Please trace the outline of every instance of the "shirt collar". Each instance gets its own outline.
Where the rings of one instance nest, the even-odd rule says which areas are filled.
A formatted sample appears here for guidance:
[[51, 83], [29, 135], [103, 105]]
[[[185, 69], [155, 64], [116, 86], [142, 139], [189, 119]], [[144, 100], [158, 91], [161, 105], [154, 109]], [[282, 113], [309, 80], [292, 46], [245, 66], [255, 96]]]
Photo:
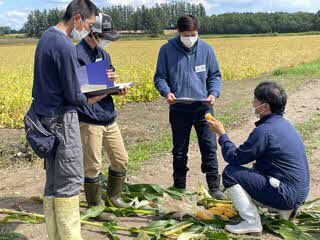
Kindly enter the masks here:
[[82, 45], [88, 50], [96, 55], [98, 55], [98, 49], [96, 46], [93, 50], [91, 47], [85, 40], [86, 39], [82, 39], [81, 42]]
[[58, 28], [59, 27], [53, 26], [54, 29], [59, 32], [62, 33], [67, 36], [67, 33]]
[[276, 117], [283, 117], [283, 113], [273, 113], [262, 117], [261, 119], [256, 122], [255, 123], [256, 126], [258, 126], [262, 124], [268, 120], [269, 119]]

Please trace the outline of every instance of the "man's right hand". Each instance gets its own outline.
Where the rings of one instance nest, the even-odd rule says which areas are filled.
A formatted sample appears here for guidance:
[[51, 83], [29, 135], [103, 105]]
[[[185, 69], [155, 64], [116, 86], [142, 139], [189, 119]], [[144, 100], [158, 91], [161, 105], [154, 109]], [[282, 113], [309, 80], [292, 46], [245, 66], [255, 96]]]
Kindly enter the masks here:
[[226, 131], [222, 123], [213, 117], [208, 117], [206, 114], [206, 120], [209, 124], [209, 126], [211, 130], [212, 131], [220, 136], [226, 134]]
[[176, 102], [175, 103], [176, 98], [174, 94], [172, 93], [168, 93], [167, 97], [166, 98], [168, 103], [171, 105], [175, 104]]
[[88, 98], [88, 104], [92, 105], [93, 104], [97, 103], [98, 102], [107, 96], [109, 94], [105, 94], [105, 95], [96, 96]]

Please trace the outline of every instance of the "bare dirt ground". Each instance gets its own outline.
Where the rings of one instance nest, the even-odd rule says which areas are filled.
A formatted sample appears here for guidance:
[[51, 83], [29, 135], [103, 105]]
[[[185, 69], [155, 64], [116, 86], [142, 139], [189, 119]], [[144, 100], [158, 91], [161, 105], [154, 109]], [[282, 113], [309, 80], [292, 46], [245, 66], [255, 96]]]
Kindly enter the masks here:
[[[36, 201], [34, 197], [40, 196], [42, 192], [45, 179], [41, 164], [32, 166], [18, 167], [14, 166], [12, 167], [0, 169], [0, 208], [4, 208], [42, 213], [42, 204]], [[118, 123], [123, 126], [122, 130], [127, 140], [127, 145], [135, 141], [152, 137], [152, 133], [160, 131], [168, 131], [169, 127], [167, 118], [168, 114], [167, 105], [162, 99], [157, 102], [150, 104], [134, 104], [130, 105], [130, 111], [121, 111]], [[299, 89], [293, 94], [289, 98], [286, 116], [293, 124], [307, 121], [313, 115], [318, 112], [320, 115], [320, 80], [316, 80], [308, 83]], [[172, 171], [172, 161], [170, 153], [167, 153], [160, 158], [155, 158], [151, 161], [145, 164], [139, 172], [128, 177], [129, 183], [153, 183], [160, 184], [164, 186], [172, 186], [172, 181], [171, 177]], [[191, 144], [189, 152], [189, 168], [191, 169], [188, 175], [188, 188], [192, 191], [200, 182], [204, 184], [204, 177], [200, 170], [200, 156], [197, 144]], [[20, 239], [47, 240], [45, 225], [43, 224], [32, 225], [26, 224], [12, 223], [4, 227], [23, 235]], [[313, 199], [320, 196], [320, 176], [318, 168], [319, 164], [319, 152], [315, 151], [312, 155], [311, 176], [312, 176], [311, 191], [309, 198]], [[231, 139], [237, 144], [242, 143], [254, 127], [254, 118], [250, 118], [245, 123], [228, 130]], [[145, 225], [152, 220], [148, 218], [120, 218], [119, 220], [122, 226], [140, 226]], [[93, 228], [83, 227], [83, 235], [84, 239], [108, 239], [105, 235]], [[249, 99], [251, 90], [256, 83], [254, 82], [249, 82], [244, 90], [233, 86], [233, 90], [226, 93], [225, 97], [237, 95], [243, 90], [242, 94], [248, 94]], [[4, 131], [9, 131], [9, 135], [5, 135], [4, 142], [7, 138], [17, 144], [20, 138], [19, 130], [1, 130], [0, 133], [3, 137]], [[219, 150], [219, 160], [221, 171], [225, 165]], [[277, 239], [266, 234], [261, 239]], [[147, 128], [149, 130], [147, 136], [140, 135], [140, 133], [146, 132]], [[123, 235], [119, 239], [132, 239]], [[221, 107], [229, 101], [222, 103], [218, 103]], [[151, 124], [142, 126], [146, 121], [146, 120]], [[130, 138], [129, 135], [137, 137]]]

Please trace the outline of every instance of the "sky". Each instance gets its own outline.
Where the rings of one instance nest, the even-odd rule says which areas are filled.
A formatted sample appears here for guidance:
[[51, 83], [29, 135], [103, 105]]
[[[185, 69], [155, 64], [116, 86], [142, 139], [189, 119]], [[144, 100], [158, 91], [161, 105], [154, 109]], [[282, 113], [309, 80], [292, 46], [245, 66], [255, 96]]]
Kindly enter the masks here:
[[[320, 0], [192, 0], [187, 2], [189, 2], [197, 4], [202, 3], [206, 9], [207, 15], [218, 14], [229, 12], [273, 12], [277, 11], [292, 12], [302, 11], [311, 12], [317, 12], [320, 8]], [[0, 26], [8, 26], [14, 29], [20, 29], [26, 20], [29, 12], [35, 9], [54, 8], [65, 8], [71, 0], [0, 0]], [[140, 5], [152, 6], [156, 3], [163, 3], [173, 1], [171, 0], [159, 0], [157, 1], [153, 0], [92, 0], [99, 7], [122, 4], [123, 5], [131, 5], [135, 7], [142, 6]]]

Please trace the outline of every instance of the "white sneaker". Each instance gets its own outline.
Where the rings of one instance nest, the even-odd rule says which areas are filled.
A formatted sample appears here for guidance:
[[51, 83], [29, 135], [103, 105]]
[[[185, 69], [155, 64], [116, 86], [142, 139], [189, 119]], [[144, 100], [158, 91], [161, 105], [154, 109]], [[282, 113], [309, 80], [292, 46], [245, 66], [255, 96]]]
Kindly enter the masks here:
[[227, 193], [228, 193], [233, 203], [234, 207], [238, 210], [239, 214], [244, 221], [236, 225], [226, 225], [225, 230], [234, 234], [248, 234], [261, 235], [263, 228], [261, 224], [260, 216], [258, 210], [256, 206], [253, 202], [249, 194], [238, 184], [232, 187], [227, 189]]

